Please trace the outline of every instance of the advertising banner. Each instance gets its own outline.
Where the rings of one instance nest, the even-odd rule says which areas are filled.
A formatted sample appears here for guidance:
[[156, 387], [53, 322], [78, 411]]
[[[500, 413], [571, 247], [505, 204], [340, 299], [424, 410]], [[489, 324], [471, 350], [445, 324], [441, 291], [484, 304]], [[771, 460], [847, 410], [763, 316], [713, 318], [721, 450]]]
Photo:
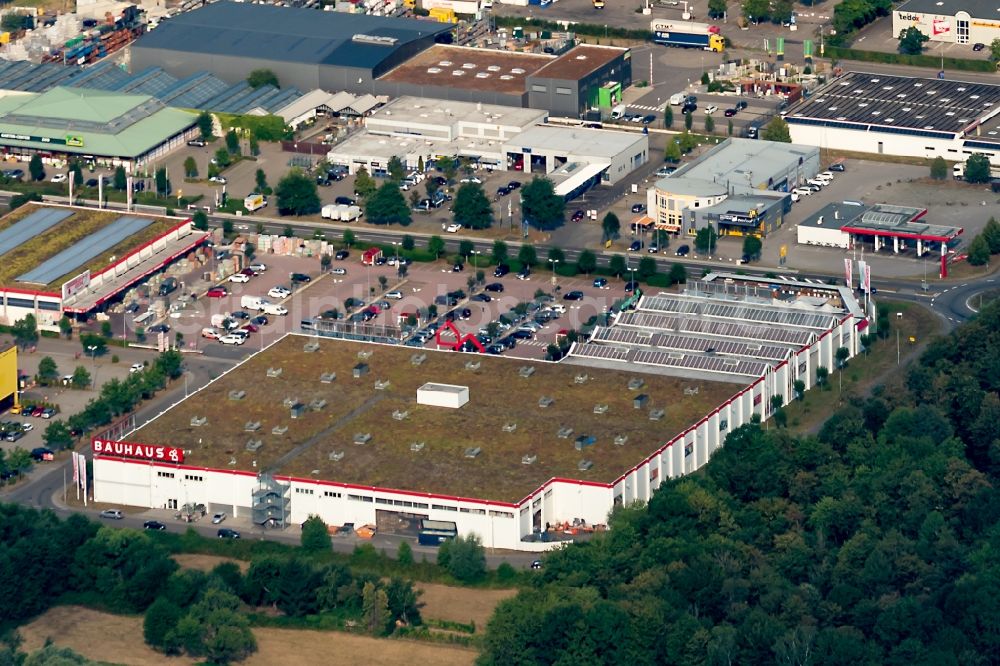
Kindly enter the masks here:
[[94, 454], [107, 456], [135, 458], [173, 463], [184, 463], [184, 451], [180, 448], [155, 445], [150, 445], [93, 438], [92, 443]]
[[89, 269], [62, 284], [62, 299], [64, 302], [74, 295], [88, 287], [90, 282], [91, 276]]
[[844, 260], [846, 281], [846, 285], [849, 289], [853, 289], [853, 277], [852, 262], [850, 258], [845, 258]]
[[946, 19], [934, 19], [932, 22], [932, 31], [933, 35], [947, 34], [950, 33], [950, 22]]

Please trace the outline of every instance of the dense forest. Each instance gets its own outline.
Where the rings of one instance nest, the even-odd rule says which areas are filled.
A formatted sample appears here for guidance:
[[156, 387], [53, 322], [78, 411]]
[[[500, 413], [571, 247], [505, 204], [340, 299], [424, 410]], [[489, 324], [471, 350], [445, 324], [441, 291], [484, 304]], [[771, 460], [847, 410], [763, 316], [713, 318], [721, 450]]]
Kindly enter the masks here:
[[617, 510], [608, 533], [553, 553], [533, 585], [499, 606], [488, 627], [481, 664], [679, 664], [789, 664], [984, 665], [1000, 663], [1000, 495], [996, 487], [1000, 461], [1000, 308], [994, 306], [947, 338], [936, 341], [895, 385], [849, 401], [813, 436], [795, 436], [784, 430], [751, 425], [731, 433], [724, 448], [697, 474], [665, 484], [647, 505]]

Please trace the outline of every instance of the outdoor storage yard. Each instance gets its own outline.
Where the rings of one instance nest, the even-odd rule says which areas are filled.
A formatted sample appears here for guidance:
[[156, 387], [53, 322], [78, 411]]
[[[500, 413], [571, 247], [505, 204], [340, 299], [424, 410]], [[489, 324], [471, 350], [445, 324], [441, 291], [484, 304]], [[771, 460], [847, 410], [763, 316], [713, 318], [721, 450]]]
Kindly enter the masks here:
[[[132, 434], [129, 441], [184, 447], [188, 465], [220, 469], [271, 470], [283, 475], [455, 496], [517, 502], [552, 477], [610, 482], [735, 393], [733, 385], [481, 355], [375, 345], [289, 335]], [[428, 382], [468, 386], [470, 402], [457, 409], [416, 404], [417, 388]], [[351, 374], [357, 364], [366, 364], [369, 370], [357, 379]], [[633, 401], [641, 393], [649, 397], [640, 410], [633, 407]], [[648, 411], [657, 408], [666, 411], [660, 420], [650, 420]], [[577, 466], [583, 458], [593, 462], [593, 468], [581, 472]], [[645, 384], [631, 391], [628, 382], [638, 376]], [[246, 450], [249, 440], [261, 440], [257, 451]], [[303, 408], [297, 419], [290, 416], [293, 403]], [[320, 381], [324, 372], [337, 374], [329, 384]], [[477, 457], [467, 457], [467, 449], [481, 448]], [[697, 395], [686, 395], [684, 388], [699, 387]], [[578, 449], [578, 438], [595, 438]], [[555, 398], [551, 405], [539, 406], [544, 397]], [[203, 427], [192, 427], [192, 420], [204, 418]], [[318, 344], [317, 351], [304, 351], [307, 344]], [[614, 443], [619, 436], [628, 436], [622, 445]], [[371, 438], [355, 444], [361, 434]], [[522, 369], [534, 370], [525, 378]]]
[[[123, 237], [115, 236], [111, 227], [124, 217], [140, 219], [145, 216], [90, 209], [31, 205], [21, 207], [0, 220], [0, 239], [9, 238], [12, 242], [0, 244], [0, 285], [15, 288], [38, 288], [43, 283], [17, 279], [71, 248], [78, 250], [78, 262], [69, 257], [53, 268], [59, 275], [47, 271], [44, 289], [58, 293], [65, 280], [88, 269], [95, 272], [135, 249], [161, 235], [178, 224], [177, 220], [162, 218], [147, 218], [152, 222], [135, 232]], [[57, 211], [66, 216], [47, 228], [37, 225], [38, 216], [50, 212], [54, 215]], [[112, 245], [89, 243], [101, 231]], [[23, 231], [15, 227], [23, 220], [27, 226]], [[89, 246], [96, 254], [86, 251]]]

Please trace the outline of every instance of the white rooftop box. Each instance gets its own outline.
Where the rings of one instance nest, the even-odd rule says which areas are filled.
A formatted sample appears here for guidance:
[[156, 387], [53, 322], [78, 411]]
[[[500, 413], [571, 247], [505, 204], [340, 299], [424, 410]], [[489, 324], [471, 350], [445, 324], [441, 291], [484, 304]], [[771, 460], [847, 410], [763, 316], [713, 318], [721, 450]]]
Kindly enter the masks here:
[[452, 408], [460, 408], [469, 401], [469, 388], [465, 386], [435, 383], [428, 382], [417, 389], [417, 404]]

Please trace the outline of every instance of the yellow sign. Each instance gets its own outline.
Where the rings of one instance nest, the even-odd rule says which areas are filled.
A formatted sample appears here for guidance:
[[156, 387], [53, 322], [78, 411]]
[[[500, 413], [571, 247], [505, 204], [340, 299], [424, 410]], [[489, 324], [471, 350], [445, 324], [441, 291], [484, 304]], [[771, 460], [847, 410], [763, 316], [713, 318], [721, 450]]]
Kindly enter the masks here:
[[787, 245], [782, 245], [780, 248], [780, 256], [781, 258], [785, 258], [787, 254]]
[[605, 243], [605, 247], [607, 248], [611, 248], [612, 244], [612, 242], [611, 240], [607, 240]]
[[82, 136], [76, 135], [66, 135], [65, 140], [65, 145], [72, 147], [84, 147], [84, 141]]
[[0, 352], [0, 403], [4, 402], [13, 394], [16, 402], [17, 380], [18, 371], [17, 356], [17, 347], [15, 346]]

